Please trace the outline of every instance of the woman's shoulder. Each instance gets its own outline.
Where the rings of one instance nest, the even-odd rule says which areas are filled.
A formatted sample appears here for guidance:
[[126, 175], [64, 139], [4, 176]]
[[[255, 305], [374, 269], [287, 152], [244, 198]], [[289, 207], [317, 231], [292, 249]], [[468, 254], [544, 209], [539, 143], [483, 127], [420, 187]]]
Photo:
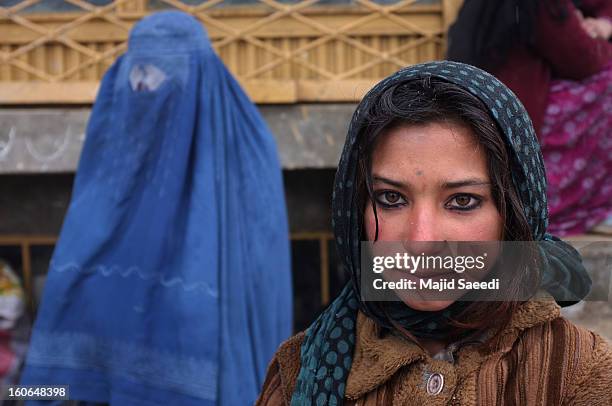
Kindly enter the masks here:
[[[560, 316], [540, 326], [535, 326], [524, 331], [522, 339], [525, 341], [533, 340], [537, 336], [538, 346], [550, 346], [553, 351], [549, 354], [563, 353], [565, 358], [581, 361], [587, 364], [586, 367], [592, 366], [591, 361], [596, 362], [612, 362], [612, 349], [609, 341], [597, 333], [588, 329], [575, 324], [564, 317]], [[579, 372], [579, 361], [575, 372]], [[612, 363], [608, 367], [612, 367]]]
[[599, 334], [586, 328], [579, 326], [564, 317], [558, 317], [550, 322], [548, 326], [544, 329], [544, 340], [549, 341], [557, 348], [562, 349], [572, 359], [581, 360], [587, 363], [586, 367], [589, 368], [598, 363], [603, 362], [607, 362], [612, 377], [612, 347], [607, 339], [603, 337]]
[[547, 387], [556, 394], [550, 393], [560, 404], [583, 405], [589, 405], [612, 404], [612, 348], [609, 342], [599, 334], [577, 325], [562, 316], [558, 315], [542, 323], [533, 325], [526, 328], [519, 333], [513, 347], [513, 356], [524, 360], [519, 368], [525, 368], [525, 376], [538, 376], [546, 379]]
[[[597, 333], [576, 325], [562, 316], [552, 321], [545, 339], [551, 341], [550, 347], [554, 349], [551, 354], [551, 369], [559, 369], [559, 374], [563, 374], [565, 378], [563, 383], [567, 385], [565, 395], [564, 404], [575, 405], [607, 405], [612, 404], [612, 348], [609, 342]], [[564, 362], [560, 363], [555, 362], [556, 357]], [[559, 348], [555, 352], [554, 348]]]
[[[541, 300], [537, 299], [524, 303], [515, 311], [509, 323], [498, 333], [485, 343], [479, 352], [484, 356], [476, 372], [482, 396], [497, 396], [499, 389], [496, 383], [504, 382], [502, 390], [506, 392], [505, 397], [528, 400], [519, 403], [567, 405], [612, 405], [612, 353], [609, 343], [601, 336], [575, 324], [561, 316], [559, 307], [554, 300]], [[488, 398], [482, 401], [487, 405]]]
[[280, 345], [268, 367], [265, 380], [262, 391], [256, 403], [256, 406], [269, 406], [286, 405], [290, 404], [290, 400], [297, 377], [301, 366], [300, 357], [300, 351], [302, 342], [304, 338], [304, 333], [300, 332], [287, 340]]
[[553, 352], [547, 351], [547, 353], [562, 352], [571, 355], [573, 359], [588, 359], [598, 352], [612, 351], [610, 344], [606, 339], [594, 332], [575, 324], [561, 315], [560, 308], [554, 301], [546, 299], [526, 302], [516, 311], [511, 320], [498, 337], [498, 345], [506, 345], [518, 342], [527, 347], [534, 346], [542, 348], [550, 347]]

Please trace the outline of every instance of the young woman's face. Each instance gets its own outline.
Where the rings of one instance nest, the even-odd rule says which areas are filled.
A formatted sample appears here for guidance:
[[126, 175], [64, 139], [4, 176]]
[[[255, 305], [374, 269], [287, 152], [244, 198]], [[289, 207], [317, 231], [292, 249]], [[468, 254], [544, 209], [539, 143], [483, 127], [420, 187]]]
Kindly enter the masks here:
[[[478, 145], [472, 132], [468, 127], [450, 123], [431, 123], [424, 125], [405, 126], [390, 130], [379, 137], [372, 156], [372, 175], [374, 196], [377, 203], [378, 229], [378, 241], [402, 241], [415, 254], [434, 255], [440, 244], [427, 243], [438, 241], [484, 241], [501, 240], [503, 221], [493, 199], [491, 183], [484, 150]], [[442, 310], [452, 304], [453, 300], [426, 301], [401, 297], [413, 309], [428, 311]], [[364, 215], [365, 230], [368, 240], [374, 241], [376, 232], [376, 222], [371, 203], [368, 199]]]

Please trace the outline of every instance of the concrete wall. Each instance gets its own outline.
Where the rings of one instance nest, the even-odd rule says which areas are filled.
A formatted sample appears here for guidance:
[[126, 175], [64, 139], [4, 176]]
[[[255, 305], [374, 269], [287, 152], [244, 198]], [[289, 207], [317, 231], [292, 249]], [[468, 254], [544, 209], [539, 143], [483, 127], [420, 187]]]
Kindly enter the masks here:
[[[50, 109], [14, 109], [2, 108], [0, 112], [0, 174], [50, 173], [75, 172], [84, 139], [86, 126], [90, 112], [90, 108]], [[282, 165], [287, 169], [320, 168], [332, 168], [336, 166], [343, 146], [349, 121], [355, 108], [353, 104], [302, 104], [283, 106], [261, 106], [260, 110], [276, 139]]]

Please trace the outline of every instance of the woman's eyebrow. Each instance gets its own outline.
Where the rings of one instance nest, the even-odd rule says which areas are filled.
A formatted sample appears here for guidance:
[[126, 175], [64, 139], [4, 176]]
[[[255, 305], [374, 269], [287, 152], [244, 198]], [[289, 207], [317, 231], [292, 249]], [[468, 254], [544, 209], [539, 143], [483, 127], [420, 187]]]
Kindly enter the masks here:
[[[484, 179], [476, 178], [469, 178], [460, 180], [446, 181], [442, 183], [442, 189], [452, 189], [469, 186], [488, 186], [492, 183]], [[378, 175], [373, 175], [372, 179], [375, 182], [380, 182], [388, 184], [395, 187], [402, 188], [410, 188], [410, 183], [391, 179]]]
[[471, 178], [467, 179], [454, 181], [447, 181], [442, 184], [442, 188], [447, 189], [451, 189], [469, 186], [487, 186], [491, 185], [491, 182], [483, 179], [475, 178]]
[[373, 175], [373, 177], [372, 178], [374, 182], [380, 182], [388, 184], [396, 187], [401, 188], [408, 186], [410, 185], [408, 184], [402, 183], [402, 182], [386, 178], [382, 176], [377, 175]]

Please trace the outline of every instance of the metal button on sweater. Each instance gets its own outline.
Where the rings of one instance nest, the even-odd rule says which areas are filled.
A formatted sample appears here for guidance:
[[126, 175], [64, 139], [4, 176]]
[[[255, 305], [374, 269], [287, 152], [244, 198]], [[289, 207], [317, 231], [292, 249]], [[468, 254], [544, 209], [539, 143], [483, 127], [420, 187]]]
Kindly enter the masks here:
[[426, 387], [428, 394], [433, 395], [437, 395], [443, 390], [444, 384], [444, 379], [443, 375], [438, 373], [434, 373], [428, 377]]

